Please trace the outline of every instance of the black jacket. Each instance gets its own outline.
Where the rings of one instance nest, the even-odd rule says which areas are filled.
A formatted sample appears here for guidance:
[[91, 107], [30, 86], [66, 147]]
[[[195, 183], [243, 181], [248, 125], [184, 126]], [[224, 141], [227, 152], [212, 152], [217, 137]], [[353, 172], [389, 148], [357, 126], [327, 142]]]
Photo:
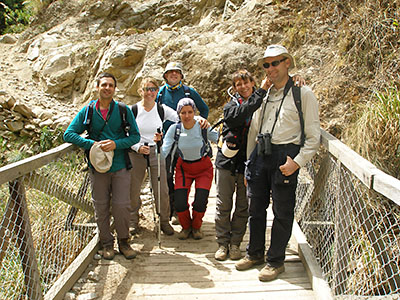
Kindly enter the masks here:
[[221, 168], [231, 170], [232, 174], [239, 173], [244, 173], [245, 163], [246, 159], [247, 137], [248, 131], [253, 113], [261, 106], [262, 101], [266, 94], [265, 90], [260, 88], [251, 95], [247, 101], [243, 101], [240, 105], [240, 96], [236, 93], [224, 107], [223, 111], [224, 115], [224, 120], [222, 134], [223, 142], [229, 136], [235, 136], [237, 139], [236, 143], [237, 143], [239, 150], [237, 154], [232, 158], [228, 158], [223, 155], [219, 147], [215, 164], [217, 168]]

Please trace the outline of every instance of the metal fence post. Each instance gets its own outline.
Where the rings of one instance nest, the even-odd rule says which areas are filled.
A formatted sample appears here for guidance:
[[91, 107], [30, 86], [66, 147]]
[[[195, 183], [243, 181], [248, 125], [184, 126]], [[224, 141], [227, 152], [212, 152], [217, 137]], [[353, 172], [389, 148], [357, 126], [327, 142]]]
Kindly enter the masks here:
[[21, 178], [16, 179], [16, 180], [9, 182], [10, 201], [13, 215], [10, 219], [15, 219], [15, 223], [19, 227], [13, 226], [12, 229], [17, 237], [16, 242], [18, 246], [24, 275], [24, 280], [26, 288], [26, 294], [29, 299], [42, 300], [43, 296], [41, 288], [40, 274], [38, 268], [31, 231], [27, 207], [25, 189]]

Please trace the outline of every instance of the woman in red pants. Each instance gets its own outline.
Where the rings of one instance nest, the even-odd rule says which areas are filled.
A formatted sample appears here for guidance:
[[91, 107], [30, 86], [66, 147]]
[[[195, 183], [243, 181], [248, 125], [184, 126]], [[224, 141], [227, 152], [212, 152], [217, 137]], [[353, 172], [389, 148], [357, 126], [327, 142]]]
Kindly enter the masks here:
[[[213, 176], [213, 166], [210, 157], [211, 146], [208, 141], [217, 142], [218, 135], [217, 131], [206, 129], [201, 129], [198, 121], [194, 118], [196, 110], [195, 102], [189, 98], [183, 98], [178, 102], [177, 111], [180, 119], [180, 123], [172, 125], [168, 130], [164, 139], [161, 152], [164, 157], [170, 154], [173, 157], [178, 152], [178, 158], [175, 170], [175, 207], [182, 229], [179, 235], [179, 239], [187, 239], [192, 232], [193, 239], [200, 239], [204, 236], [201, 230], [202, 220], [207, 207], [209, 191], [211, 187]], [[195, 197], [192, 206], [192, 214], [190, 213], [188, 199], [192, 182], [195, 182]], [[161, 140], [161, 134], [157, 134], [155, 140]]]

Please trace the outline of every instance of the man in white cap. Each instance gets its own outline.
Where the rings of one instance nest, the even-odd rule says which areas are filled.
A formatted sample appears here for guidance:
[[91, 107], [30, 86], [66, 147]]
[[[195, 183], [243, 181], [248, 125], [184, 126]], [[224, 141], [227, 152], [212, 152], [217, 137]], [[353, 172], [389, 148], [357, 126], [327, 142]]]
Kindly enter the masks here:
[[[132, 259], [137, 255], [128, 243], [129, 235], [130, 205], [130, 178], [129, 163], [126, 159], [126, 149], [140, 141], [140, 135], [131, 109], [126, 109], [126, 105], [113, 100], [116, 87], [116, 79], [111, 73], [101, 73], [97, 80], [97, 89], [100, 97], [80, 110], [71, 123], [64, 134], [64, 140], [79, 146], [90, 152], [89, 157], [90, 168], [89, 172], [92, 188], [92, 200], [94, 204], [95, 213], [100, 239], [103, 249], [103, 258], [108, 259], [114, 259], [114, 237], [110, 228], [110, 207], [117, 235], [119, 250], [127, 259]], [[80, 136], [84, 131], [88, 131], [88, 138]], [[127, 120], [123, 120], [123, 111]]]
[[[320, 125], [317, 99], [309, 87], [304, 86], [299, 90], [293, 87], [293, 81], [287, 71], [294, 66], [294, 60], [285, 47], [278, 45], [271, 45], [266, 48], [263, 58], [258, 61], [263, 66], [267, 76], [266, 80], [270, 80], [273, 84], [262, 105], [253, 115], [248, 135], [247, 152], [248, 159], [246, 163], [245, 176], [247, 183], [247, 195], [249, 199], [249, 224], [250, 236], [246, 256], [236, 263], [236, 269], [241, 271], [265, 263], [265, 247], [266, 211], [269, 205], [271, 195], [274, 215], [271, 233], [271, 241], [266, 257], [266, 266], [259, 272], [259, 281], [271, 281], [284, 271], [285, 250], [290, 238], [293, 224], [297, 182], [299, 168], [304, 166], [318, 150], [320, 142]], [[296, 94], [300, 92], [300, 98]], [[295, 99], [301, 101], [295, 103]]]
[[[191, 98], [195, 103], [201, 117], [207, 119], [209, 113], [209, 109], [207, 105], [196, 91], [196, 90], [183, 84], [182, 80], [184, 79], [182, 64], [179, 62], [169, 62], [165, 68], [163, 75], [166, 84], [160, 88], [156, 101], [160, 103], [168, 106], [175, 110], [177, 109], [177, 105], [180, 99], [185, 98]], [[169, 171], [171, 170], [170, 166], [171, 162], [167, 160], [166, 163], [168, 183], [170, 198], [171, 215], [173, 216], [172, 223], [176, 225], [178, 223], [174, 208], [173, 193], [174, 193], [173, 174]], [[166, 120], [163, 126], [164, 132], [167, 132], [168, 128], [173, 124], [173, 122]]]

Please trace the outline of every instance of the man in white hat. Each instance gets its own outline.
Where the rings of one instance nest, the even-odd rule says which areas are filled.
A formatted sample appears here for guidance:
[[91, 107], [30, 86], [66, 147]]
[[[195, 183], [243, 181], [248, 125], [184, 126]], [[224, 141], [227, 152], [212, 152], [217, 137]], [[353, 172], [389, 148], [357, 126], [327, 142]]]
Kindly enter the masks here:
[[[299, 91], [293, 87], [293, 80], [289, 75], [288, 70], [294, 66], [294, 59], [282, 45], [271, 45], [266, 48], [263, 58], [258, 61], [263, 67], [267, 76], [263, 83], [268, 79], [273, 84], [262, 105], [253, 115], [248, 135], [247, 150], [248, 161], [246, 162], [245, 177], [247, 181], [247, 195], [249, 199], [249, 224], [250, 236], [246, 256], [236, 263], [236, 270], [246, 270], [256, 265], [265, 264], [265, 247], [266, 211], [272, 198], [274, 217], [271, 232], [271, 241], [266, 257], [266, 266], [259, 272], [259, 281], [271, 281], [284, 271], [285, 250], [291, 235], [292, 226], [294, 218], [295, 198], [299, 168], [305, 165], [313, 156], [319, 148], [320, 140], [320, 125], [317, 99], [309, 87], [304, 85]], [[301, 102], [296, 105], [295, 101], [299, 98]], [[295, 96], [298, 91], [301, 97]]]
[[[163, 75], [166, 84], [160, 88], [156, 101], [160, 103], [168, 106], [175, 110], [177, 109], [177, 105], [180, 99], [185, 98], [191, 98], [195, 103], [201, 117], [207, 119], [209, 113], [209, 109], [207, 105], [196, 91], [196, 90], [183, 84], [184, 75], [182, 65], [180, 62], [169, 62], [165, 68]], [[173, 195], [174, 191], [173, 176], [170, 171], [170, 161], [166, 161], [167, 172], [170, 200], [171, 213], [173, 217], [172, 222], [174, 224], [179, 224], [174, 209]], [[164, 123], [164, 132], [167, 132], [168, 129], [173, 123], [167, 120]]]
[[[126, 159], [126, 150], [139, 141], [141, 137], [131, 109], [126, 109], [126, 105], [113, 100], [116, 87], [116, 79], [111, 73], [101, 73], [97, 80], [98, 99], [93, 101], [76, 115], [64, 134], [64, 140], [77, 145], [89, 151], [90, 175], [92, 190], [92, 200], [94, 204], [96, 220], [99, 231], [100, 241], [103, 247], [103, 258], [108, 259], [114, 259], [114, 237], [110, 228], [110, 207], [117, 235], [119, 250], [127, 259], [135, 258], [136, 253], [129, 244], [130, 196], [130, 178], [129, 163]], [[126, 111], [126, 120], [128, 124], [124, 124], [122, 110]], [[88, 131], [88, 138], [80, 136], [84, 131]]]

